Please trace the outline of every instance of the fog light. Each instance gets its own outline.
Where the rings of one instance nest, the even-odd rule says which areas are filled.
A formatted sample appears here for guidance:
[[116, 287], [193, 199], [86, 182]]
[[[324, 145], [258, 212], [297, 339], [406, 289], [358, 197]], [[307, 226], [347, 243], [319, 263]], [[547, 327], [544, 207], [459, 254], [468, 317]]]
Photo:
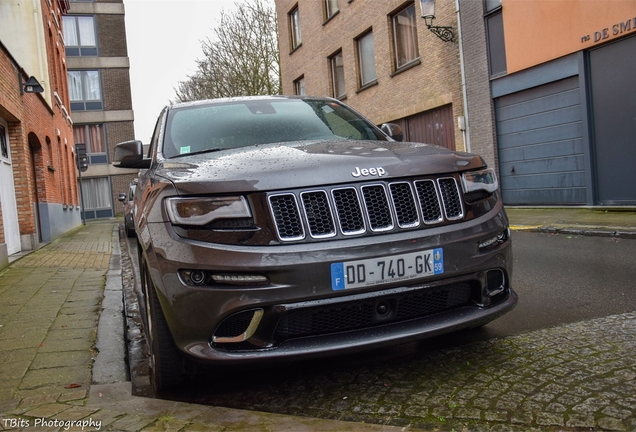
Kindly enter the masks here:
[[264, 285], [269, 283], [269, 279], [265, 276], [261, 275], [241, 274], [218, 274], [203, 270], [180, 270], [179, 274], [181, 281], [187, 285], [200, 287], [203, 286], [213, 286], [217, 284], [228, 285], [228, 284], [239, 285]]
[[482, 249], [501, 244], [505, 243], [509, 238], [509, 228], [505, 228], [507, 229], [495, 236], [479, 243], [479, 248]]
[[259, 275], [237, 274], [212, 274], [211, 279], [217, 283], [228, 284], [264, 284], [268, 282], [268, 280], [265, 276]]
[[192, 271], [190, 274], [190, 278], [193, 283], [198, 285], [203, 283], [205, 279], [205, 274], [201, 271], [196, 270], [198, 271]]

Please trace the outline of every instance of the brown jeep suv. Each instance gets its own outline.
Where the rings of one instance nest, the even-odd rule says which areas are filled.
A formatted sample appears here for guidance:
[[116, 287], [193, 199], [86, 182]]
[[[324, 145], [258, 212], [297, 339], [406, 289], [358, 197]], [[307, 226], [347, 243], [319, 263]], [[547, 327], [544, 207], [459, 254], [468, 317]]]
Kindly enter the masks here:
[[143, 154], [141, 141], [129, 141], [116, 146], [115, 166], [141, 168], [135, 199], [134, 229], [139, 243], [141, 278], [145, 300], [145, 326], [152, 354], [152, 379], [157, 390], [178, 384], [186, 359], [211, 364], [239, 365], [343, 354], [421, 339], [484, 324], [513, 309], [518, 299], [511, 287], [512, 253], [508, 224], [494, 171], [477, 155], [452, 151], [433, 145], [401, 141], [399, 125], [385, 124], [379, 128], [337, 100], [325, 98], [270, 96], [211, 100], [167, 106], [159, 116], [147, 155]]

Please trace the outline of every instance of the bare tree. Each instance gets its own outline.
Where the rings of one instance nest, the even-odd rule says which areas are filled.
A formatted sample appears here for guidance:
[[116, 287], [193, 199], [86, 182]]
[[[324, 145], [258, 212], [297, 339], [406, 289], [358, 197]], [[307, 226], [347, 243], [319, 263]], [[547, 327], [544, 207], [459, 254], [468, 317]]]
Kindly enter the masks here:
[[276, 15], [273, 6], [262, 0], [248, 0], [244, 3], [235, 3], [235, 9], [231, 12], [222, 12], [218, 25], [213, 31], [215, 36], [214, 40], [208, 38], [202, 42], [203, 58], [197, 60], [197, 71], [185, 81], [179, 82], [176, 92], [177, 101], [181, 102], [211, 98], [256, 95], [281, 94], [279, 53], [276, 26]]

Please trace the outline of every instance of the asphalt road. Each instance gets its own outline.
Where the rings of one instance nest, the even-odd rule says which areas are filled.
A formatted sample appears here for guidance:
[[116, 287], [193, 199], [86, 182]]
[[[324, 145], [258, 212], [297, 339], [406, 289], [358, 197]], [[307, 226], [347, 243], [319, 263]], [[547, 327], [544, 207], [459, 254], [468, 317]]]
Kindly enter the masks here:
[[512, 237], [513, 241], [514, 266], [513, 287], [520, 296], [516, 309], [502, 318], [486, 326], [491, 336], [507, 336], [552, 326], [636, 310], [636, 240], [554, 234], [514, 232]]
[[[291, 387], [296, 379], [300, 391], [308, 376], [337, 374], [340, 369], [352, 371], [392, 364], [436, 350], [446, 350], [477, 341], [516, 335], [533, 330], [636, 310], [636, 240], [537, 233], [514, 232], [512, 236], [514, 261], [513, 287], [519, 295], [519, 302], [515, 310], [482, 328], [460, 332], [393, 348], [371, 352], [368, 356], [349, 356], [328, 361], [315, 361], [264, 371], [236, 371], [220, 376], [214, 371], [201, 372], [183, 386], [183, 390], [166, 396], [171, 399], [239, 408], [253, 408], [253, 401], [249, 400], [250, 387], [259, 388], [284, 380]], [[143, 385], [148, 381], [142, 376], [133, 376], [137, 394], [150, 396], [151, 392]], [[136, 251], [129, 239], [130, 254], [136, 259]], [[133, 374], [143, 374], [146, 369], [142, 364]]]

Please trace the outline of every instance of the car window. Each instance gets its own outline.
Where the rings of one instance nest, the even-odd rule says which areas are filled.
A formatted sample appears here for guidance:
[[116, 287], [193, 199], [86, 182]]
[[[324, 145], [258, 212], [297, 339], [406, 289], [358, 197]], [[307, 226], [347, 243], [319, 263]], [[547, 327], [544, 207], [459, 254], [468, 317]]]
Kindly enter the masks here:
[[164, 142], [163, 154], [168, 158], [186, 154], [218, 149], [235, 148], [261, 144], [292, 142], [308, 140], [322, 140], [345, 139], [386, 140], [385, 136], [378, 132], [372, 124], [337, 102], [321, 100], [280, 99], [274, 100], [239, 101], [204, 105], [194, 105], [170, 110]]
[[136, 185], [131, 185], [129, 191], [128, 200], [131, 201], [133, 200], [136, 188]]

